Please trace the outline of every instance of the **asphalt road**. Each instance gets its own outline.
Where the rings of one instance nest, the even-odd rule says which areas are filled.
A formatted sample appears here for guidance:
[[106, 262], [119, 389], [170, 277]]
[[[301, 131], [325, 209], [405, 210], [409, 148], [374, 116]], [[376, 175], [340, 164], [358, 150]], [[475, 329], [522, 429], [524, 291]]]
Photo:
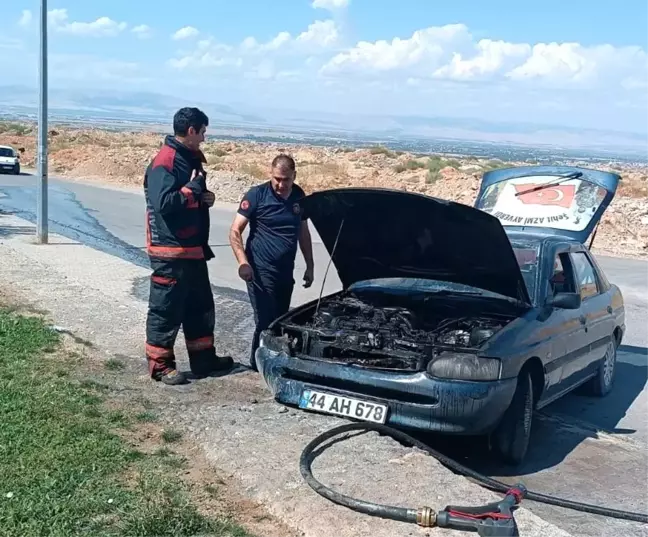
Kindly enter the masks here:
[[[541, 412], [534, 426], [533, 444], [527, 464], [512, 475], [483, 458], [481, 448], [457, 444], [443, 447], [486, 473], [512, 482], [522, 478], [529, 489], [581, 501], [648, 513], [645, 491], [648, 467], [648, 261], [598, 256], [599, 260], [609, 278], [623, 289], [627, 309], [627, 335], [620, 353], [616, 390], [605, 399], [593, 399], [576, 394], [565, 397]], [[49, 206], [50, 230], [141, 265], [148, 266], [144, 250], [144, 205], [141, 190], [131, 188], [103, 188], [95, 184], [50, 180]], [[217, 204], [212, 210], [211, 243], [217, 258], [210, 263], [212, 283], [226, 293], [234, 293], [245, 299], [245, 285], [237, 276], [235, 262], [228, 243], [227, 232], [236, 207], [231, 204]], [[616, 535], [633, 536], [646, 535], [644, 527], [569, 512], [561, 509], [529, 504], [530, 508], [545, 518], [549, 518], [575, 535]], [[33, 222], [36, 205], [36, 180], [32, 175], [0, 176], [0, 211], [10, 212]], [[304, 265], [299, 253], [295, 277], [297, 282], [293, 305], [317, 298], [329, 257], [315, 234], [316, 283], [307, 291], [300, 286]], [[332, 265], [324, 287], [324, 295], [341, 288]]]

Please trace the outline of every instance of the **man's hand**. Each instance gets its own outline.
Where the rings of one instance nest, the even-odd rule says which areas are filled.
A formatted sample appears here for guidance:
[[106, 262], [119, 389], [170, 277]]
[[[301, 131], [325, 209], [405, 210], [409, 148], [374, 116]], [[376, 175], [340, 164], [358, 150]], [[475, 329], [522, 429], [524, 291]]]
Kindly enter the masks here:
[[212, 191], [206, 191], [202, 194], [201, 201], [204, 203], [209, 207], [212, 207], [215, 201], [215, 195]]
[[244, 263], [240, 265], [238, 269], [238, 273], [240, 278], [247, 282], [252, 281], [253, 277], [253, 272], [252, 268], [248, 263]]
[[190, 181], [197, 183], [198, 183], [203, 190], [206, 190], [206, 184], [204, 175], [198, 170], [194, 169], [192, 172], [191, 176]]
[[309, 288], [312, 284], [314, 280], [314, 267], [311, 266], [306, 268], [303, 279], [304, 281], [303, 287], [305, 288]]

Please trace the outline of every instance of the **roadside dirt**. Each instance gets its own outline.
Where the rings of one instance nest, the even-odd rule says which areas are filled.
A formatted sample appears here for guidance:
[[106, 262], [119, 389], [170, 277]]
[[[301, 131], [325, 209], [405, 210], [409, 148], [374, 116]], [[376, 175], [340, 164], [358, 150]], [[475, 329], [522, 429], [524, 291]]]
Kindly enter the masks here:
[[[219, 201], [236, 203], [250, 187], [267, 179], [268, 164], [278, 152], [290, 153], [298, 163], [298, 182], [307, 193], [333, 187], [356, 186], [387, 187], [421, 193], [472, 205], [476, 196], [481, 175], [485, 171], [505, 166], [526, 164], [522, 162], [508, 162], [470, 157], [463, 158], [394, 152], [382, 147], [364, 149], [315, 147], [304, 145], [210, 141], [203, 146], [207, 158], [208, 182]], [[160, 145], [163, 135], [151, 132], [113, 132], [90, 129], [72, 129], [53, 126], [49, 134], [50, 146], [49, 160], [51, 173], [64, 177], [126, 185], [140, 185], [145, 168]], [[594, 251], [616, 256], [648, 258], [648, 166], [632, 166], [610, 163], [592, 167], [621, 173], [622, 181], [617, 196], [605, 214], [596, 237]], [[36, 141], [34, 125], [0, 124], [0, 144], [8, 144], [23, 150], [22, 163], [25, 168], [35, 166]], [[572, 164], [593, 165], [576, 162]]]
[[[218, 486], [216, 499], [205, 497], [205, 508], [226, 510], [261, 537], [304, 535], [308, 537], [389, 537], [413, 535], [442, 536], [448, 532], [436, 528], [429, 531], [400, 523], [364, 516], [325, 500], [312, 491], [300, 476], [298, 460], [302, 449], [316, 435], [342, 423], [337, 418], [289, 409], [275, 402], [260, 376], [241, 365], [225, 376], [205, 379], [183, 386], [168, 387], [149, 380], [142, 352], [142, 331], [146, 315], [146, 269], [51, 234], [50, 245], [35, 245], [30, 238], [17, 233], [26, 223], [13, 215], [2, 218], [6, 233], [0, 244], [3, 260], [0, 271], [0, 297], [7, 288], [20, 300], [47, 312], [46, 319], [70, 333], [89, 350], [84, 371], [90, 379], [108, 386], [113, 397], [111, 404], [139, 408], [148, 407], [159, 415], [159, 420], [142, 431], [144, 445], [158, 440], [161, 428], [183, 432], [189, 460], [198, 466], [186, 479], [207, 475], [207, 483]], [[409, 506], [424, 503], [438, 509], [450, 503], [482, 504], [499, 497], [444, 468], [435, 458], [418, 454], [388, 438], [362, 434], [327, 451], [315, 461], [316, 476], [325, 484], [360, 498]], [[215, 293], [217, 351], [230, 354], [240, 364], [247, 364], [252, 326], [249, 304], [222, 290]], [[521, 534], [531, 537], [567, 537], [566, 533], [523, 508], [516, 515]], [[176, 347], [179, 366], [186, 371], [188, 364], [181, 332]]]
[[[162, 438], [165, 431], [177, 431], [169, 426], [168, 420], [149, 383], [137, 382], [139, 371], [134, 371], [124, 359], [113, 358], [108, 361], [96, 350], [94, 344], [70, 334], [62, 333], [62, 347], [61, 352], [48, 355], [49, 360], [62, 359], [62, 356], [75, 356], [81, 367], [72, 371], [71, 380], [77, 381], [90, 388], [98, 388], [105, 399], [103, 404], [106, 410], [147, 414], [151, 417], [138, 423], [135, 429], [115, 429], [114, 432], [123, 438], [134, 448], [143, 453], [160, 456], [160, 450], [164, 450], [172, 468], [182, 467], [181, 479], [189, 485], [192, 502], [202, 514], [236, 522], [256, 537], [302, 537], [302, 533], [293, 529], [269, 513], [265, 506], [246, 497], [238, 484], [208, 461], [204, 451], [194, 442], [184, 436], [170, 443], [165, 443]], [[20, 296], [4, 285], [0, 285], [0, 305], [22, 315], [48, 319], [48, 315], [37, 307], [24, 301], [25, 297]]]

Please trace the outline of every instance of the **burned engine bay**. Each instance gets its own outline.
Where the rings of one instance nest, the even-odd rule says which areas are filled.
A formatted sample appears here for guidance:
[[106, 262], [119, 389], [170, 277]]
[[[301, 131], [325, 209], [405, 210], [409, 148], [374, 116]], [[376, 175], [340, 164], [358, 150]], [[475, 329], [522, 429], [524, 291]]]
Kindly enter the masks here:
[[387, 293], [355, 293], [347, 292], [321, 300], [319, 308], [315, 305], [288, 318], [274, 326], [275, 341], [280, 342], [283, 350], [293, 356], [361, 366], [374, 369], [406, 371], [422, 371], [433, 358], [442, 351], [463, 351], [476, 349], [516, 317], [514, 313], [494, 310], [484, 314], [483, 304], [477, 307], [464, 299], [456, 302], [447, 297], [414, 299]]

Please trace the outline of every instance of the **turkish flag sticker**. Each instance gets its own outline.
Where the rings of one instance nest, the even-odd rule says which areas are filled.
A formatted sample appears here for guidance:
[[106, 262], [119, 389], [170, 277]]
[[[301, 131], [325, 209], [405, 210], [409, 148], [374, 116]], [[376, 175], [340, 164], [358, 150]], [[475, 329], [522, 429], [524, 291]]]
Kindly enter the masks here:
[[569, 209], [574, 199], [576, 188], [574, 185], [559, 185], [538, 190], [531, 192], [526, 192], [543, 185], [537, 184], [526, 184], [522, 185], [514, 185], [520, 201], [527, 205], [557, 206]]
[[250, 205], [248, 200], [243, 200], [240, 205], [240, 206], [242, 210], [246, 210], [249, 208], [249, 204]]

